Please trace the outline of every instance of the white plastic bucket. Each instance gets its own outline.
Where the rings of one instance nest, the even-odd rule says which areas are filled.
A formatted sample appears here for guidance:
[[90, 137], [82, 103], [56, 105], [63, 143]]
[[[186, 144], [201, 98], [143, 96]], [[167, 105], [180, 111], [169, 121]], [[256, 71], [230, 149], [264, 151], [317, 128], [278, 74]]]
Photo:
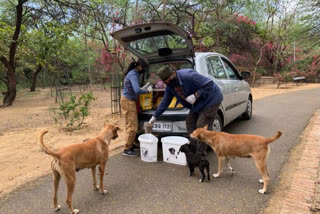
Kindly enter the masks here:
[[151, 134], [143, 134], [139, 136], [138, 139], [140, 143], [140, 152], [141, 160], [145, 161], [146, 162], [157, 162], [157, 156], [158, 142], [158, 138]]
[[186, 158], [185, 154], [181, 152], [178, 154], [180, 147], [184, 144], [189, 143], [189, 141], [187, 138], [179, 136], [167, 136], [169, 137], [165, 137], [161, 138], [163, 154], [163, 161], [166, 162], [175, 164], [182, 165], [186, 166], [187, 164]]

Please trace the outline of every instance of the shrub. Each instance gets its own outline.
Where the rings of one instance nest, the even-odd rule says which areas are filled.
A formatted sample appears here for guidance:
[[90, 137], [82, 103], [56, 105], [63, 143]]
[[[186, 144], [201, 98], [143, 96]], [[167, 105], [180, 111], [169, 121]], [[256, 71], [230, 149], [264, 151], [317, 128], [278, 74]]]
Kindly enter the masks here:
[[273, 75], [274, 79], [274, 82], [277, 82], [277, 88], [279, 88], [281, 84], [282, 83], [286, 83], [286, 84], [291, 81], [292, 81], [292, 78], [297, 76], [297, 73], [294, 71], [290, 72], [277, 73]]
[[74, 130], [79, 128], [83, 123], [84, 119], [90, 115], [89, 110], [89, 104], [95, 99], [90, 91], [89, 93], [85, 94], [82, 94], [80, 98], [78, 99], [73, 95], [70, 96], [70, 100], [66, 102], [60, 104], [60, 107], [55, 111], [54, 112], [54, 119], [55, 123], [59, 123], [62, 127], [68, 130]]

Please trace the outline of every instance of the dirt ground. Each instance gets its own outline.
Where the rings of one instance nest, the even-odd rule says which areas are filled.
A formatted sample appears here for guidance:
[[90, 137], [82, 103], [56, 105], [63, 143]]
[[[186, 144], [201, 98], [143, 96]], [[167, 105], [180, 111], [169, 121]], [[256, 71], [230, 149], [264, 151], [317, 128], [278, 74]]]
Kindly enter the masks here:
[[[306, 144], [311, 141], [313, 142], [318, 139], [319, 132], [319, 128], [317, 124], [319, 120], [320, 108], [313, 116], [310, 120], [309, 123], [301, 135], [300, 134], [301, 143], [291, 149], [289, 158], [287, 162], [284, 166], [282, 171], [280, 177], [279, 185], [272, 189], [272, 195], [269, 201], [268, 207], [264, 210], [264, 214], [278, 214], [281, 209], [282, 203], [284, 198], [287, 197], [288, 192], [292, 187], [292, 183], [294, 176], [296, 173], [296, 169], [299, 165], [300, 159], [304, 158], [302, 154], [305, 149]], [[317, 182], [316, 188], [314, 193], [313, 200], [308, 202], [312, 205], [311, 208], [310, 213], [315, 214], [320, 214], [320, 185], [319, 178], [314, 178], [310, 178], [310, 182], [313, 181]], [[318, 169], [318, 177], [320, 176], [320, 169]]]
[[[54, 102], [55, 98], [51, 97], [49, 89], [39, 89], [34, 93], [30, 93], [26, 91], [19, 91], [13, 106], [2, 109], [0, 107], [0, 157], [0, 196], [8, 193], [23, 184], [31, 180], [44, 175], [50, 172], [50, 163], [52, 158], [41, 151], [38, 142], [38, 134], [46, 128], [50, 132], [44, 137], [44, 141], [49, 147], [57, 149], [75, 143], [79, 143], [86, 139], [96, 136], [102, 128], [104, 122], [112, 123], [124, 128], [124, 122], [120, 115], [111, 115], [110, 92], [101, 88], [93, 88], [93, 94], [96, 99], [90, 107], [90, 111], [91, 115], [86, 119], [84, 128], [71, 132], [64, 132], [54, 122], [52, 109], [57, 106]], [[301, 85], [290, 84], [284, 85], [277, 89], [275, 85], [263, 85], [252, 90], [254, 100], [267, 96], [299, 90], [309, 89], [319, 87], [319, 84], [299, 84]], [[111, 155], [117, 154], [122, 151], [122, 147], [124, 144], [124, 132], [120, 132], [119, 138], [112, 142], [110, 146], [112, 151]]]

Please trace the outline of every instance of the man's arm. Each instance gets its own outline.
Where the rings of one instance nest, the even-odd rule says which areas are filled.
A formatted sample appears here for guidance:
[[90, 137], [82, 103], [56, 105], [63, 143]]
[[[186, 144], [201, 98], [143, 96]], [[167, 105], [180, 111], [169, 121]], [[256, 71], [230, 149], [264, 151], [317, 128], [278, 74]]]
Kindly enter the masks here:
[[214, 83], [213, 80], [210, 79], [202, 75], [195, 71], [194, 71], [192, 75], [192, 79], [195, 85], [199, 88], [194, 94], [197, 99], [200, 97], [206, 98], [211, 91], [212, 88]]

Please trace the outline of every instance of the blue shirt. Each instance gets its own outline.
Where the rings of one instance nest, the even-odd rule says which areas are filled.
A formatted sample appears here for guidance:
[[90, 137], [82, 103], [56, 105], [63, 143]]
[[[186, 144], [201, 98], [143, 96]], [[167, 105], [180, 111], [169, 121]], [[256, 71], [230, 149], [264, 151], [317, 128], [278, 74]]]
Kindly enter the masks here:
[[140, 89], [139, 82], [139, 73], [133, 69], [129, 71], [125, 77], [124, 81], [123, 92], [122, 91], [123, 96], [130, 100], [136, 101], [137, 99], [138, 101], [138, 95], [141, 94], [145, 94], [149, 92], [146, 90]]
[[177, 71], [176, 72], [178, 80], [176, 83], [176, 87], [179, 84], [183, 89], [184, 97], [188, 97], [196, 92], [200, 96], [193, 105], [189, 103], [184, 99], [178, 95], [174, 89], [174, 85], [167, 84], [164, 96], [160, 104], [155, 112], [153, 116], [157, 118], [167, 109], [171, 102], [173, 97], [176, 97], [178, 102], [182, 104], [185, 107], [189, 109], [193, 112], [200, 112], [213, 105], [221, 103], [223, 99], [223, 95], [218, 85], [216, 84], [210, 79], [192, 69], [182, 69]]

